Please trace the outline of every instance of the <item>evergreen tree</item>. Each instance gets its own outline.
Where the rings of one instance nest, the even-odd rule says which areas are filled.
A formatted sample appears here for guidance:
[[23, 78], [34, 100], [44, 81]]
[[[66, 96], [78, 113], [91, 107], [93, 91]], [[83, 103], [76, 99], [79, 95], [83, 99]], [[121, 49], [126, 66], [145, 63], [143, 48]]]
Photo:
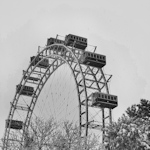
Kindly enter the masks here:
[[130, 107], [127, 108], [126, 113], [129, 117], [137, 119], [137, 118], [141, 118], [146, 119], [150, 118], [150, 101], [143, 99], [141, 99], [140, 104], [135, 104]]
[[150, 150], [150, 103], [148, 100], [142, 99], [140, 102], [140, 104], [137, 104], [133, 105], [127, 109], [126, 114], [125, 114], [120, 118], [119, 118], [117, 122], [113, 122], [106, 130], [106, 135], [107, 141], [105, 144], [108, 150]]

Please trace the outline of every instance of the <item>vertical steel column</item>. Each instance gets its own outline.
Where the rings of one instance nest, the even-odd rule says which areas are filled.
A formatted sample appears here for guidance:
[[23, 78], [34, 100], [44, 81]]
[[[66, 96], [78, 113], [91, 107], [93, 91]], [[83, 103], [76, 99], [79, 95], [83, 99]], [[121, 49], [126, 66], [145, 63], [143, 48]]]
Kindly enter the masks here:
[[102, 143], [104, 143], [104, 139], [105, 131], [104, 132], [105, 126], [105, 115], [104, 108], [102, 108], [102, 124], [103, 128], [102, 135]]

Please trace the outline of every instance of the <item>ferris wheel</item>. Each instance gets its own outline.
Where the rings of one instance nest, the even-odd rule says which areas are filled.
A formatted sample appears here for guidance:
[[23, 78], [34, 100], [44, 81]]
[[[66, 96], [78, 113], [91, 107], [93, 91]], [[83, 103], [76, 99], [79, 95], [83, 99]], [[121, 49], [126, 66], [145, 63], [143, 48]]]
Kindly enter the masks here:
[[[49, 38], [45, 47], [38, 51], [37, 55], [30, 57], [30, 63], [27, 69], [23, 70], [23, 74], [22, 78], [20, 82], [16, 87], [16, 92], [10, 108], [9, 114], [6, 123], [5, 132], [3, 144], [3, 150], [11, 149], [11, 144], [18, 142], [19, 147], [24, 145], [24, 132], [29, 128], [32, 118], [37, 116], [43, 119], [47, 119], [51, 116], [57, 121], [59, 122], [67, 120], [71, 121], [79, 127], [79, 133], [81, 137], [86, 137], [90, 133], [94, 132], [99, 134], [103, 138], [105, 133], [102, 129], [108, 124], [111, 123], [112, 117], [111, 113], [113, 108], [117, 107], [117, 96], [109, 94], [108, 82], [112, 76], [106, 76], [103, 71], [103, 68], [106, 64], [106, 56], [85, 50], [88, 46], [86, 38], [80, 37], [75, 35], [69, 34], [63, 40], [58, 38], [58, 36], [55, 38]], [[20, 136], [15, 139], [13, 134], [17, 134], [18, 132]]]

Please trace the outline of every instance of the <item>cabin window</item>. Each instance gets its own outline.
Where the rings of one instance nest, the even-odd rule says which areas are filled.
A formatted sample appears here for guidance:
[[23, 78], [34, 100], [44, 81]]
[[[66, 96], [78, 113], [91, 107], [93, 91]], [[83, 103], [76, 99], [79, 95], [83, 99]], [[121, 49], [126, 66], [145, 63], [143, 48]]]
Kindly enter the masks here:
[[101, 97], [101, 94], [98, 94], [98, 97]]

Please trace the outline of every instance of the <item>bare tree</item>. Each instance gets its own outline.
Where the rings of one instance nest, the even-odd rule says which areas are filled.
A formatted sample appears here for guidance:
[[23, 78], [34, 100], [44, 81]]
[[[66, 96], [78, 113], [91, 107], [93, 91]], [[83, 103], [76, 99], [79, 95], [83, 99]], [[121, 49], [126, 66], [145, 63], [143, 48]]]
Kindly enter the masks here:
[[3, 147], [3, 146], [7, 147], [8, 150], [20, 150], [20, 148], [22, 144], [21, 140], [22, 134], [22, 132], [18, 130], [11, 130], [9, 134], [9, 139], [8, 137], [7, 145], [4, 145], [4, 143], [4, 139], [1, 139], [1, 141], [3, 144], [2, 145], [2, 149]]
[[99, 148], [99, 142], [97, 137], [92, 135], [90, 135], [85, 138], [81, 138], [79, 134], [79, 128], [75, 125], [72, 123], [68, 121], [64, 122], [63, 123], [60, 129], [62, 130], [57, 131], [57, 136], [56, 134], [55, 138], [53, 142], [54, 144], [54, 148], [55, 146], [56, 150], [78, 150], [76, 149], [81, 150], [98, 150]]
[[[32, 120], [28, 129], [29, 130], [25, 132], [24, 137], [24, 145], [22, 150], [100, 150], [99, 142], [97, 137], [93, 135], [90, 135], [85, 138], [81, 138], [79, 134], [79, 130], [78, 126], [68, 121], [62, 122], [58, 122], [56, 123], [53, 118], [51, 118], [48, 120], [46, 120], [46, 121], [40, 118], [37, 117], [33, 120]], [[21, 132], [20, 135], [13, 132], [13, 136], [14, 142], [10, 142], [9, 149], [16, 150], [20, 150], [20, 144], [23, 144], [21, 143], [16, 143], [16, 142], [19, 136], [20, 138]]]
[[48, 149], [53, 147], [53, 146], [52, 142], [55, 135], [56, 134], [57, 124], [55, 123], [53, 118], [48, 119], [50, 120], [45, 121], [37, 117], [33, 120], [32, 121], [28, 130], [25, 134], [25, 146], [24, 146], [27, 150], [27, 148], [30, 149], [42, 150], [43, 148], [46, 149], [46, 148]]

